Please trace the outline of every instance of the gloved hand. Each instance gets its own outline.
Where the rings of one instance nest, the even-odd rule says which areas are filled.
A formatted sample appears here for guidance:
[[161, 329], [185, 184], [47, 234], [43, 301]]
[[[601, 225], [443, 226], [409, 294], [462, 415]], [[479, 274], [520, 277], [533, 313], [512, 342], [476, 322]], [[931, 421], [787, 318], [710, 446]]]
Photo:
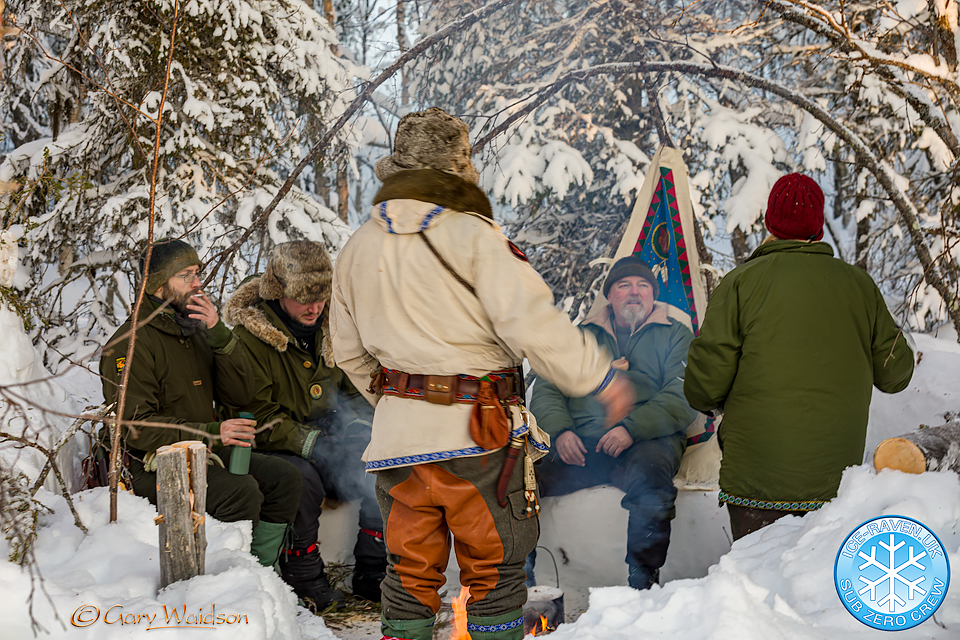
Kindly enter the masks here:
[[304, 443], [301, 452], [301, 457], [312, 462], [313, 466], [318, 466], [319, 457], [313, 453], [318, 439], [328, 436], [338, 431], [340, 426], [339, 422], [339, 418], [336, 411], [330, 411], [301, 425], [301, 428], [304, 434]]
[[338, 411], [334, 410], [326, 412], [318, 417], [309, 420], [304, 424], [309, 429], [318, 431], [323, 435], [331, 435], [338, 432], [341, 426], [340, 417]]

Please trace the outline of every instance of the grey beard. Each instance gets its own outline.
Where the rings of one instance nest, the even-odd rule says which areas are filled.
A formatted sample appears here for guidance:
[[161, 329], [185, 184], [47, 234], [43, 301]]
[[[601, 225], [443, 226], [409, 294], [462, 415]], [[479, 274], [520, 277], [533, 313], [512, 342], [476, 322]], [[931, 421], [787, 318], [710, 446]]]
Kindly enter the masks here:
[[645, 306], [642, 302], [636, 303], [640, 306], [636, 307], [632, 306], [629, 302], [625, 302], [621, 307], [620, 312], [621, 318], [627, 322], [631, 328], [631, 332], [634, 331], [647, 315]]

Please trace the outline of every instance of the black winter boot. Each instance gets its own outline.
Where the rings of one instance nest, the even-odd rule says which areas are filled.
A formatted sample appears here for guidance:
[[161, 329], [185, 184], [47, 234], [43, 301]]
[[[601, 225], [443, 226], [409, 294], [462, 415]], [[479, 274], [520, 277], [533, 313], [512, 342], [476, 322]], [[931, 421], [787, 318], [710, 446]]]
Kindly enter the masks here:
[[381, 584], [386, 574], [386, 559], [381, 561], [369, 562], [357, 559], [352, 581], [353, 595], [377, 603], [381, 603]]
[[633, 565], [629, 565], [628, 585], [633, 588], [639, 590], [645, 590], [650, 588], [654, 585], [659, 583], [659, 569], [651, 569], [644, 567]]
[[319, 547], [315, 544], [304, 550], [289, 550], [284, 553], [280, 565], [282, 579], [293, 588], [295, 593], [313, 613], [318, 614], [333, 606], [336, 611], [344, 607], [344, 596], [342, 592], [332, 588], [326, 576], [324, 564], [320, 556]]
[[382, 531], [371, 529], [361, 528], [358, 534], [357, 543], [354, 550], [355, 564], [352, 585], [354, 596], [378, 603], [382, 600], [380, 586], [385, 577], [387, 563]]

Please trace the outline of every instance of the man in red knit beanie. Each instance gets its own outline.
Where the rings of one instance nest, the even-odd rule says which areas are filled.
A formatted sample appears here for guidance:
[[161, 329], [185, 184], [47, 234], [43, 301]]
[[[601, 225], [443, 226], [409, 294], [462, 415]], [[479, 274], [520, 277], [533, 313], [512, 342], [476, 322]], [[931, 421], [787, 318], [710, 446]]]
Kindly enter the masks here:
[[779, 178], [769, 196], [765, 225], [772, 235], [742, 264], [724, 277], [710, 299], [700, 333], [689, 349], [683, 390], [690, 405], [697, 410], [723, 414], [718, 436], [722, 452], [719, 499], [727, 504], [734, 539], [738, 539], [788, 514], [801, 515], [817, 509], [836, 496], [843, 469], [862, 463], [872, 385], [889, 394], [903, 390], [911, 379], [915, 360], [907, 338], [897, 327], [876, 285], [865, 271], [834, 258], [832, 248], [822, 241], [824, 194], [814, 180], [799, 173]]
[[782, 177], [776, 182], [769, 195], [767, 209], [764, 219], [767, 230], [777, 238], [787, 239], [819, 241], [823, 238], [824, 215], [824, 199], [823, 192], [814, 180], [802, 174], [793, 173]]

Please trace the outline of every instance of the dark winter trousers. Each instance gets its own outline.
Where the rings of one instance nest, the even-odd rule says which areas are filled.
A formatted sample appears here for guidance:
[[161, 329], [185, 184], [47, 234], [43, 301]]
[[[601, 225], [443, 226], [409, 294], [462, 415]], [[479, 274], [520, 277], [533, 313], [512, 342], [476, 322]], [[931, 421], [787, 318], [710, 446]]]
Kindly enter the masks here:
[[331, 433], [322, 432], [315, 442], [309, 456], [309, 461], [318, 473], [327, 496], [344, 502], [360, 500], [359, 525], [360, 529], [354, 551], [358, 571], [383, 571], [386, 553], [382, 537], [383, 523], [377, 501], [375, 489], [376, 477], [366, 472], [362, 455], [370, 441], [371, 429], [352, 424], [349, 429], [341, 425]]
[[487, 455], [377, 471], [376, 490], [385, 525], [385, 536], [388, 553], [388, 571], [382, 586], [382, 630], [384, 636], [416, 640], [430, 640], [433, 632], [432, 626], [441, 603], [438, 591], [444, 583], [452, 536], [454, 549], [460, 568], [460, 583], [471, 591], [467, 606], [468, 631], [474, 640], [520, 640], [523, 636], [522, 606], [526, 600], [524, 560], [536, 544], [539, 534], [539, 523], [534, 511], [528, 512], [523, 489], [522, 462], [514, 469], [507, 491], [508, 505], [501, 508], [496, 497], [496, 486], [506, 455], [505, 449]]
[[[269, 523], [286, 524], [294, 522], [300, 499], [301, 489], [300, 474], [294, 466], [276, 457], [252, 453], [250, 461], [250, 474], [241, 476], [232, 474], [226, 469], [215, 464], [207, 466], [207, 513], [222, 522], [251, 520], [255, 528], [261, 519]], [[142, 461], [131, 458], [129, 467], [133, 480], [133, 489], [136, 494], [146, 498], [155, 506], [157, 498], [156, 472], [145, 472]], [[231, 447], [224, 447], [216, 450], [225, 466], [229, 467]]]
[[745, 536], [771, 524], [779, 519], [788, 515], [804, 516], [808, 511], [795, 511], [773, 510], [752, 508], [726, 503], [731, 524], [731, 533], [734, 541], [738, 540]]
[[[269, 455], [288, 462], [299, 470], [303, 485], [299, 506], [294, 523], [295, 540], [292, 549], [296, 551], [306, 550], [318, 541], [319, 518], [322, 511], [322, 504], [329, 491], [341, 499], [355, 499], [361, 496], [345, 495], [341, 492], [336, 492], [336, 478], [322, 478], [320, 472], [313, 463], [298, 456], [284, 453], [270, 453]], [[359, 563], [363, 559], [379, 559], [383, 561], [386, 552], [381, 538], [375, 535], [382, 532], [382, 521], [373, 491], [375, 479], [371, 474], [369, 480], [370, 496], [361, 498], [361, 505], [359, 522], [360, 530], [354, 550], [354, 555]], [[358, 453], [354, 465], [362, 468], [363, 464]]]
[[540, 489], [543, 496], [565, 495], [589, 487], [610, 483], [626, 493], [620, 504], [629, 512], [626, 562], [633, 569], [638, 569], [653, 577], [665, 561], [670, 538], [670, 521], [674, 518], [677, 493], [673, 480], [678, 470], [685, 443], [685, 436], [673, 436], [637, 442], [616, 458], [596, 452], [597, 440], [584, 440], [586, 465], [582, 467], [564, 464], [554, 450], [537, 466]]

